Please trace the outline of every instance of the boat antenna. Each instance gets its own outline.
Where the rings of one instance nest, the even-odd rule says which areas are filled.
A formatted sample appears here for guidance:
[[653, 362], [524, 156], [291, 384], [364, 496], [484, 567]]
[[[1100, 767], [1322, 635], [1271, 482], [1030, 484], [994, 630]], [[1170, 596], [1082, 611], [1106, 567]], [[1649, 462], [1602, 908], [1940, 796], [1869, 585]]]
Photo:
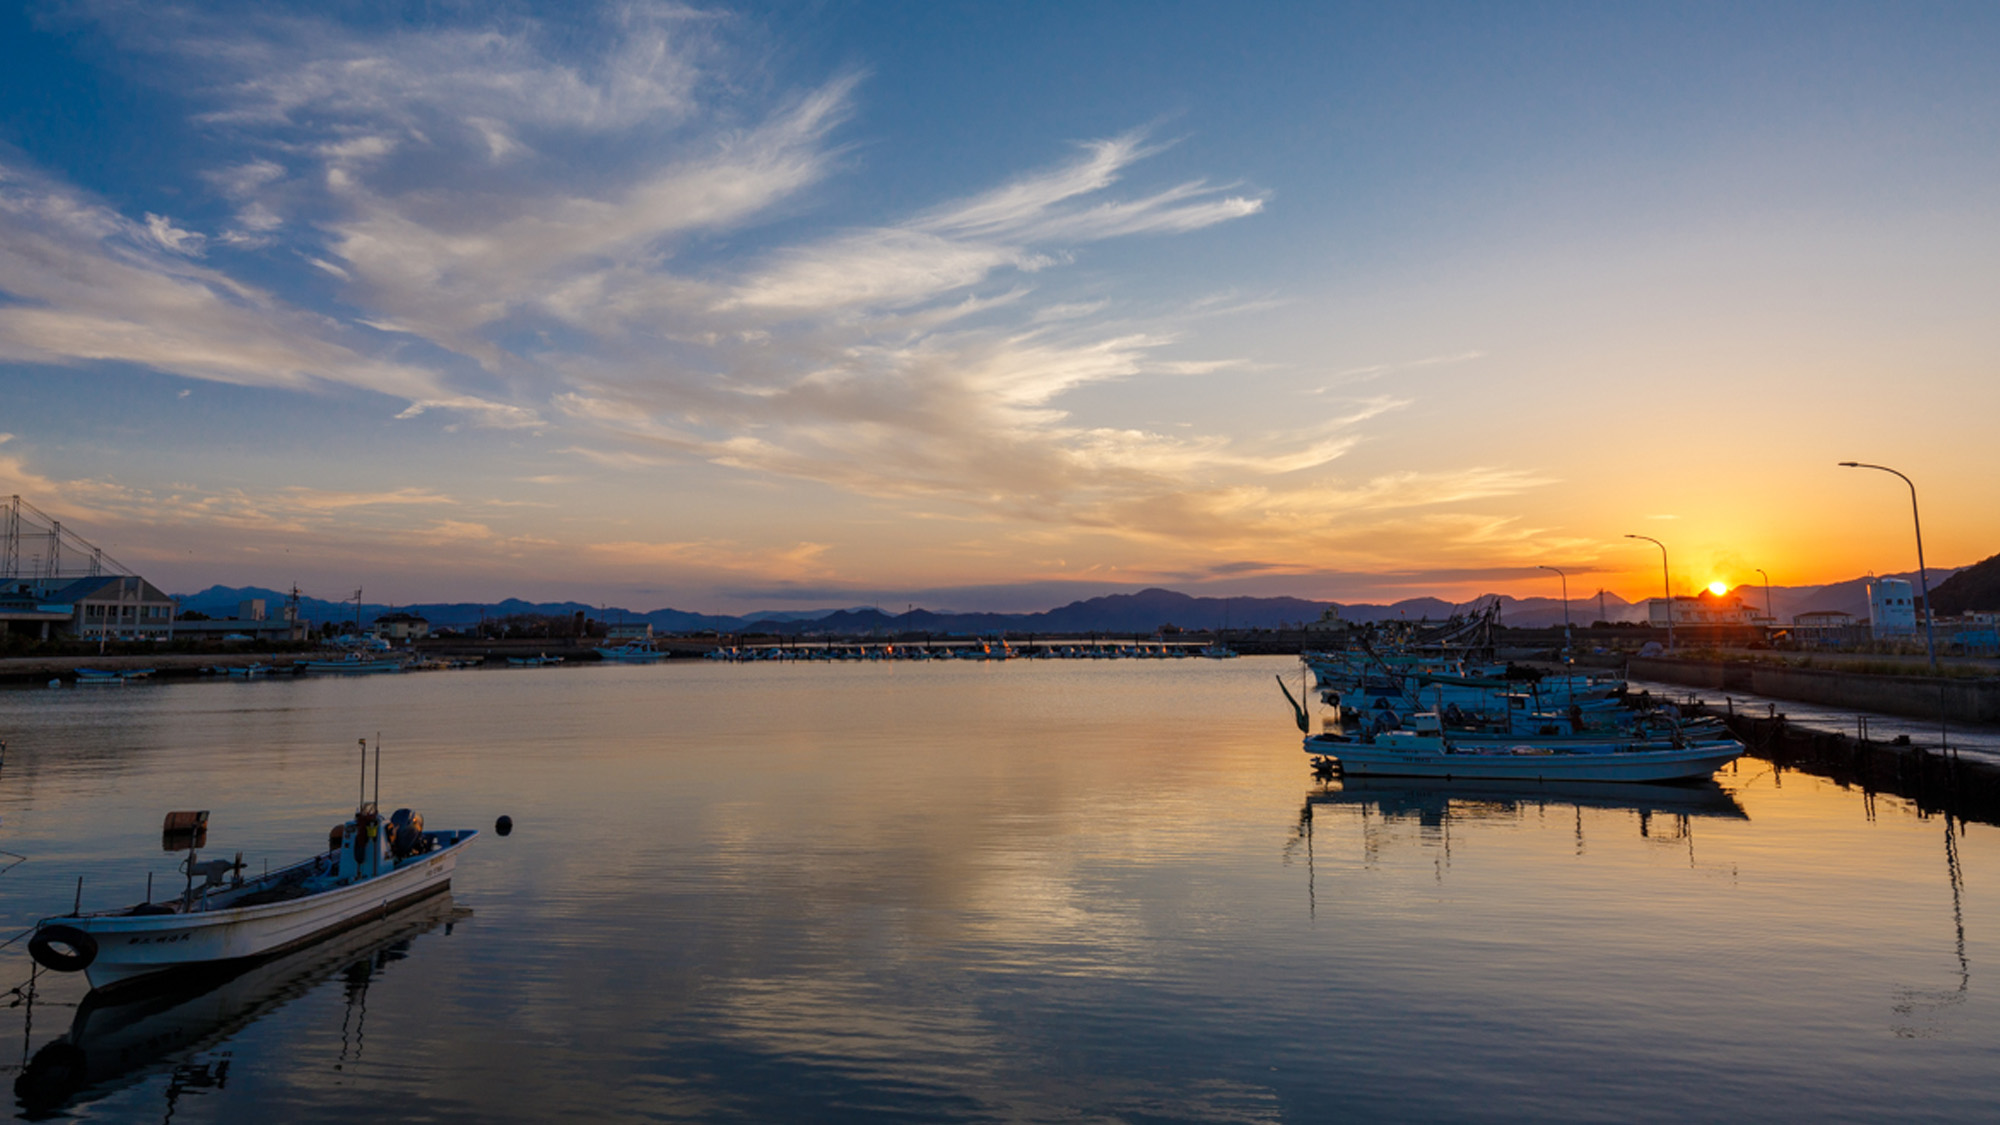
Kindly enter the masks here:
[[365, 804], [367, 773], [367, 741], [365, 737], [358, 740], [361, 752], [361, 767], [360, 786], [357, 797], [357, 811]]
[[380, 765], [380, 735], [379, 730], [376, 737], [375, 752], [375, 776], [374, 799], [378, 815], [379, 811]]

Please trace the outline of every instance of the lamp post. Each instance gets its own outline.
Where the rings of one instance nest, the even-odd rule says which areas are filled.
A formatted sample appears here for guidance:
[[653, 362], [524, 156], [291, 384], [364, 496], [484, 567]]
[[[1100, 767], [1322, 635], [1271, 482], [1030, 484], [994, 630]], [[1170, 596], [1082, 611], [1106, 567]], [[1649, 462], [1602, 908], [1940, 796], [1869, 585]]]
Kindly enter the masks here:
[[1762, 568], [1753, 568], [1763, 578], [1766, 597], [1766, 616], [1775, 626], [1775, 617], [1772, 607], [1770, 584], [1768, 575]]
[[1562, 582], [1562, 588], [1564, 619], [1566, 638], [1570, 629], [1570, 621], [1566, 588], [1566, 573], [1560, 569], [1553, 566], [1542, 564], [1538, 568], [1550, 570], [1558, 574]]
[[1642, 535], [1627, 533], [1625, 537], [1649, 541], [1660, 548], [1662, 555], [1663, 588], [1668, 632], [1667, 648], [1671, 651], [1675, 646], [1674, 634], [1673, 609], [1667, 550], [1662, 542], [1652, 537]]
[[1565, 683], [1571, 706], [1574, 707], [1573, 651], [1567, 594], [1566, 573], [1560, 569], [1542, 563], [1538, 568], [1551, 570], [1560, 576], [1563, 601], [1565, 637], [1563, 653], [1565, 666]]
[[1917, 501], [1917, 493], [1913, 482], [1901, 472], [1885, 466], [1849, 461], [1839, 463], [1841, 467], [1873, 469], [1890, 473], [1903, 480], [1910, 490], [1922, 595], [1928, 660], [1934, 676], [1938, 673], [1938, 667], [1932, 622], [1933, 615], [1929, 597], [1926, 567], [1924, 561], [1921, 534], [1921, 524]]

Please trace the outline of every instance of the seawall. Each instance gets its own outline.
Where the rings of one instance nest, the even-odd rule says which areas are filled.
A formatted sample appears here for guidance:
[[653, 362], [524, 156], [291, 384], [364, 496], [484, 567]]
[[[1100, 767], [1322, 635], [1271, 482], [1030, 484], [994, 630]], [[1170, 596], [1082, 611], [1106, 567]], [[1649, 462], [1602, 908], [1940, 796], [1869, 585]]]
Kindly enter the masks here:
[[1742, 662], [1705, 661], [1659, 657], [1632, 657], [1627, 666], [1628, 678], [1668, 683], [1917, 718], [1938, 718], [1942, 705], [1944, 717], [1953, 723], [2000, 724], [2000, 677], [1972, 678], [1937, 678], [1922, 676], [1898, 676]]
[[1779, 718], [1733, 713], [1711, 706], [1704, 710], [1721, 718], [1756, 758], [1830, 779], [1841, 785], [1871, 793], [1885, 792], [1910, 800], [1924, 814], [1939, 813], [1989, 824], [2000, 824], [2000, 768], [1905, 744], [1859, 739], [1843, 734], [1801, 728]]

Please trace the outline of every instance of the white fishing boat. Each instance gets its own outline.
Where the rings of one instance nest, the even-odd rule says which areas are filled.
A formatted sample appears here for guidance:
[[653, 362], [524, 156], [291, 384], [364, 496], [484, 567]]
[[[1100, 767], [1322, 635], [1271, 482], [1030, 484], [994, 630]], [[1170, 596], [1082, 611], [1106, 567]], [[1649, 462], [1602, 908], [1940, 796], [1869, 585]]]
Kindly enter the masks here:
[[[444, 926], [447, 934], [457, 911], [446, 892], [290, 953], [219, 967], [213, 972], [192, 971], [160, 981], [160, 986], [93, 992], [79, 1004], [66, 1034], [40, 1046], [17, 1078], [13, 1089], [24, 1117], [35, 1121], [80, 1115], [69, 1112], [136, 1084], [164, 1067], [174, 1069], [176, 1082], [188, 1067], [228, 1066], [228, 1051], [214, 1064], [204, 1054], [358, 961], [370, 966], [369, 980], [396, 958], [373, 959], [385, 951], [408, 948], [413, 939]], [[365, 1009], [368, 978], [344, 990], [351, 1015], [357, 1003]]]
[[1434, 716], [1420, 716], [1434, 721], [1417, 729], [1382, 732], [1365, 737], [1330, 734], [1309, 735], [1303, 742], [1306, 754], [1349, 777], [1422, 777], [1477, 780], [1510, 780], [1605, 782], [1649, 782], [1705, 779], [1746, 752], [1743, 744], [1733, 739], [1657, 740], [1604, 738], [1462, 739], [1437, 728]]
[[508, 657], [507, 662], [509, 666], [532, 667], [549, 666], [562, 663], [564, 658], [560, 656], [550, 656], [545, 653], [529, 657]]
[[244, 879], [242, 858], [198, 861], [195, 854], [206, 838], [206, 812], [169, 814], [164, 842], [174, 851], [186, 850], [186, 886], [179, 895], [115, 910], [50, 917], [38, 922], [28, 951], [43, 967], [60, 972], [84, 971], [94, 990], [119, 987], [177, 969], [214, 966], [288, 952], [382, 916], [399, 907], [447, 891], [458, 856], [478, 834], [476, 830], [425, 831], [421, 815], [404, 808], [384, 819], [373, 802], [364, 802], [349, 821], [332, 828], [326, 852], [255, 878]]
[[637, 639], [615, 647], [597, 647], [596, 651], [602, 659], [609, 662], [630, 663], [656, 663], [665, 656], [650, 640]]

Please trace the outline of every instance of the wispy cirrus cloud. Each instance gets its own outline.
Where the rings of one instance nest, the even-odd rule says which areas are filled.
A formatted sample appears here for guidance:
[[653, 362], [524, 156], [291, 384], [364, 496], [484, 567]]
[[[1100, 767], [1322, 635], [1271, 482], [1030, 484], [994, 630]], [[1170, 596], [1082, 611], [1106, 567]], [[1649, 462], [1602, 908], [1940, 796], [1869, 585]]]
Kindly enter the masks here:
[[341, 338], [352, 334], [335, 320], [294, 307], [219, 270], [187, 261], [194, 237], [156, 214], [137, 223], [78, 192], [20, 167], [0, 165], [0, 291], [12, 300], [0, 308], [0, 361], [61, 364], [95, 361], [123, 362], [209, 381], [300, 389], [336, 383], [403, 399], [416, 409], [447, 405], [516, 424], [529, 424], [533, 412], [447, 389], [433, 370], [365, 353]]
[[[1261, 540], [1302, 552], [1347, 547], [1323, 528], [1402, 516], [1447, 538], [1505, 533], [1418, 515], [1541, 486], [1535, 475], [1473, 468], [1338, 481], [1332, 471], [1403, 398], [1326, 392], [1311, 411], [1253, 433], [1080, 413], [1080, 392], [1125, 383], [1136, 402], [1156, 387], [1260, 375], [1252, 356], [1203, 353], [1196, 326], [1273, 300], [1214, 293], [1155, 309], [1068, 280], [1102, 242], [1220, 232], [1270, 206], [1267, 193], [1231, 181], [1149, 175], [1168, 143], [1140, 131], [1085, 140], [985, 189], [887, 214], [852, 208], [836, 218], [822, 186], [863, 166], [866, 138], [847, 140], [867, 85], [856, 71], [775, 89], [729, 37], [738, 16], [663, 4], [604, 7], [562, 24], [476, 15], [382, 31], [312, 14], [100, 6], [111, 36], [150, 57], [194, 105], [193, 127], [229, 153], [197, 176], [211, 227], [155, 212], [128, 219], [79, 190], [21, 171], [0, 188], [0, 334], [0, 360], [66, 363], [115, 360], [204, 379], [298, 389], [344, 384], [394, 397], [399, 419], [446, 411], [498, 428], [555, 430], [575, 469], [528, 478], [575, 489], [594, 473], [660, 476], [697, 461], [770, 482], [805, 482], [1036, 537], [1088, 536], [1181, 551], [1238, 551]], [[338, 294], [314, 309], [243, 281], [250, 263], [297, 272], [297, 290]], [[600, 556], [715, 568], [729, 547], [656, 546]], [[388, 496], [342, 508], [301, 494], [285, 519], [436, 503]], [[437, 536], [481, 541], [481, 521], [440, 515]], [[217, 496], [208, 509], [225, 520], [259, 505]]]

